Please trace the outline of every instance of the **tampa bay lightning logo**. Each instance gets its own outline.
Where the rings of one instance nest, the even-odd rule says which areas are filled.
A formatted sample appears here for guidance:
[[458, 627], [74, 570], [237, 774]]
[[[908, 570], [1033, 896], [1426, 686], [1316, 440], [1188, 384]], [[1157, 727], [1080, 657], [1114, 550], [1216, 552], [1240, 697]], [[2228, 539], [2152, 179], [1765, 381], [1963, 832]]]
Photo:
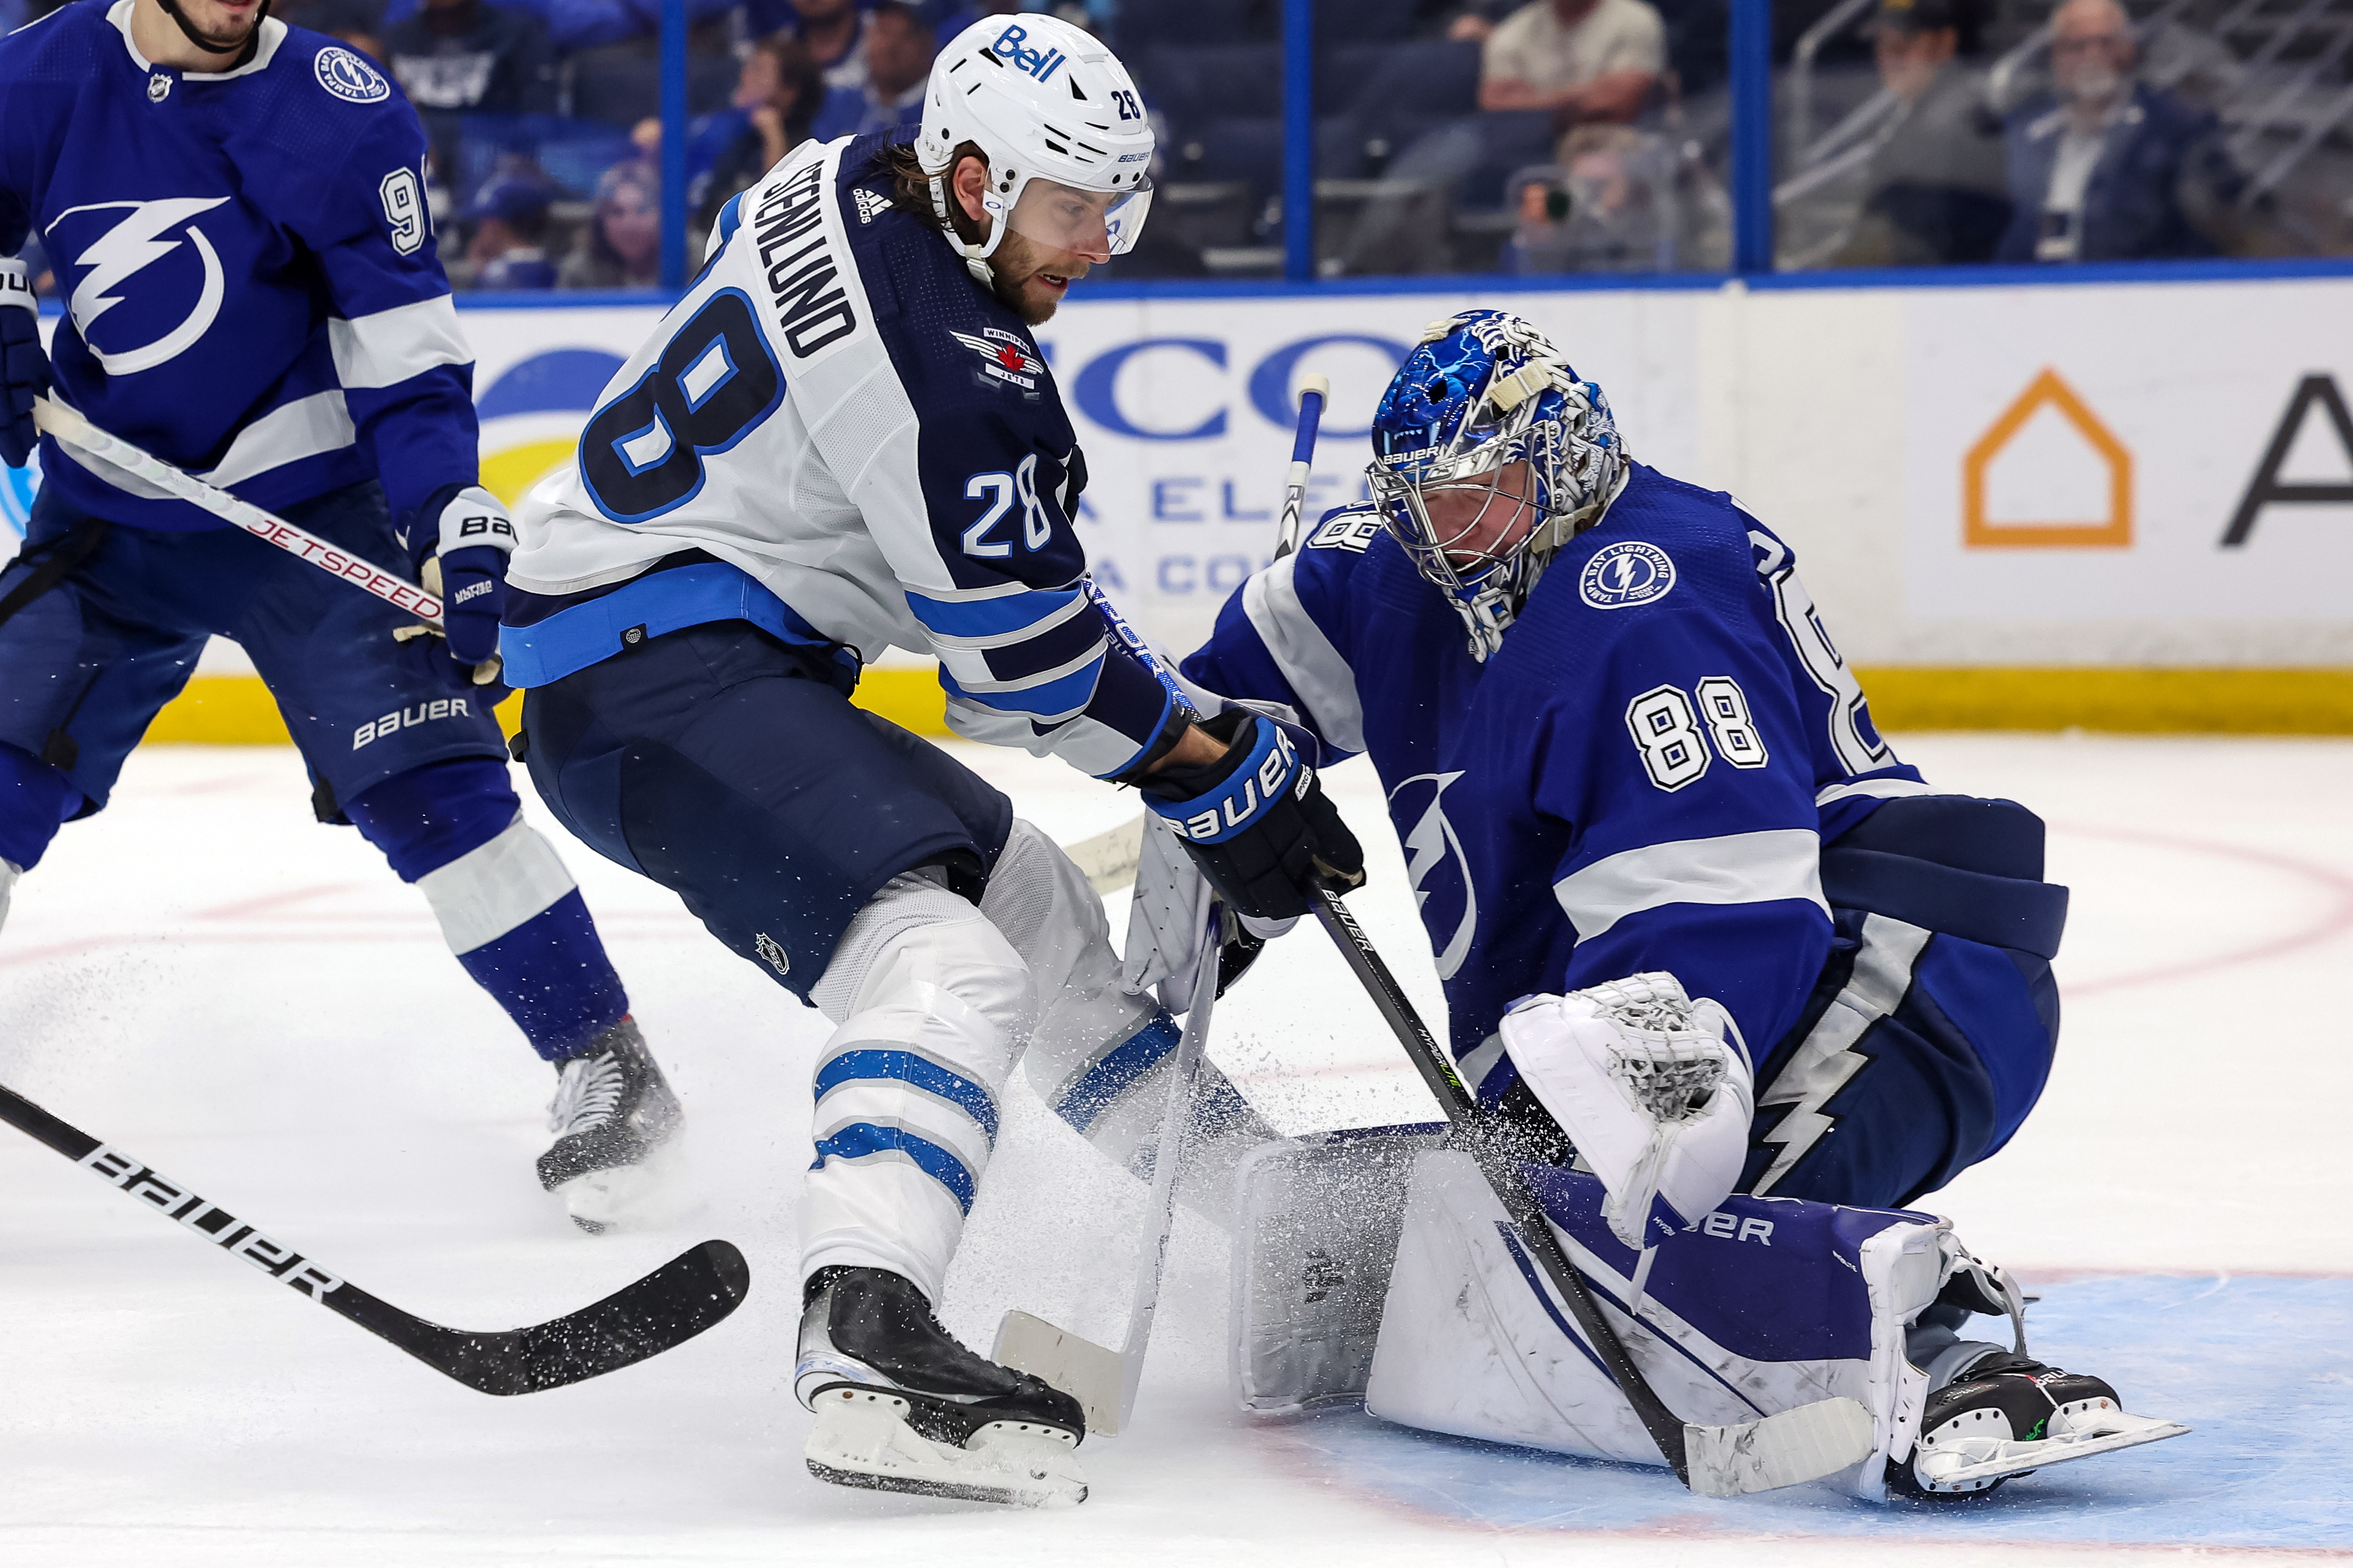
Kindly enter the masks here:
[[1579, 594], [1584, 602], [1598, 609], [1618, 609], [1645, 604], [1664, 596], [1674, 585], [1676, 574], [1672, 561], [1664, 552], [1648, 542], [1627, 541], [1612, 543], [1596, 553], [1586, 564], [1579, 576]]
[[195, 345], [217, 320], [225, 296], [226, 278], [221, 257], [194, 219], [227, 202], [228, 198], [185, 197], [100, 203], [67, 209], [45, 230], [52, 255], [68, 258], [72, 268], [89, 269], [75, 285], [67, 303], [76, 331], [100, 365], [110, 376], [134, 374], [165, 363]]
[[1431, 940], [1440, 979], [1452, 979], [1468, 956], [1478, 921], [1476, 893], [1462, 841], [1445, 814], [1441, 799], [1447, 789], [1465, 775], [1461, 771], [1415, 775], [1401, 782], [1388, 795], [1389, 810], [1406, 852], [1408, 879]]
[[381, 101], [390, 95], [388, 80], [363, 58], [352, 50], [332, 46], [321, 49], [314, 60], [314, 71], [321, 85], [330, 93], [347, 101], [363, 104]]

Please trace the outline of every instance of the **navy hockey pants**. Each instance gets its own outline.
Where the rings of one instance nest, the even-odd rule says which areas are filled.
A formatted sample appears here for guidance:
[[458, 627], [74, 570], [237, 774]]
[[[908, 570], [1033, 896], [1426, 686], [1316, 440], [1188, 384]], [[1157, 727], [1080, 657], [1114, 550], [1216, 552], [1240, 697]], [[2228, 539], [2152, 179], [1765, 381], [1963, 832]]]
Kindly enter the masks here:
[[1758, 1065], [1757, 1110], [1743, 1191], [1874, 1208], [1903, 1207], [2000, 1150], [2039, 1099], [2056, 1049], [2061, 1009], [2051, 966], [2064, 926], [2067, 889], [2042, 881], [2042, 823], [2015, 803], [1953, 795], [1894, 798], [1822, 850], [1822, 883], [1834, 921], [1833, 949], [1798, 1021]]
[[891, 877], [924, 864], [941, 864], [955, 889], [976, 902], [1012, 825], [1008, 799], [935, 746], [853, 705], [823, 650], [791, 647], [745, 623], [725, 620], [662, 635], [525, 694], [525, 760], [542, 796], [571, 830], [603, 854], [673, 890], [719, 940], [804, 1000], [823, 973], [848, 923]]

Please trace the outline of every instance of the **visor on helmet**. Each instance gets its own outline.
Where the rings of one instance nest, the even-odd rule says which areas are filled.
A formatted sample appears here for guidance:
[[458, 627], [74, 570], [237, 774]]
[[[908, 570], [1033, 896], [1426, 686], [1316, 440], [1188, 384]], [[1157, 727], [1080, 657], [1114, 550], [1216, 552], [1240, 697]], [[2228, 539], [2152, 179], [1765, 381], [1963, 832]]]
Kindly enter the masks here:
[[1131, 250], [1140, 236], [1151, 204], [1153, 187], [1148, 176], [1139, 176], [1135, 185], [1114, 191], [1089, 190], [1037, 175], [1019, 183], [1008, 204], [991, 188], [983, 200], [992, 220], [1050, 251], [1069, 253], [1094, 264]]

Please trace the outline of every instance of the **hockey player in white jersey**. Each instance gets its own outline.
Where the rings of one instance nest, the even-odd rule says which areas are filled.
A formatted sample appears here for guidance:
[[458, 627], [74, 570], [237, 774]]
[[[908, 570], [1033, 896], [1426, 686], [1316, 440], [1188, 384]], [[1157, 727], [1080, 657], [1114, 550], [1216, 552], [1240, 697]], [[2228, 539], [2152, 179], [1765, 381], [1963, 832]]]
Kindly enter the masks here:
[[33, 402], [44, 389], [97, 426], [349, 550], [436, 581], [447, 605], [447, 651], [383, 603], [51, 437], [40, 441], [44, 479], [22, 554], [0, 573], [0, 915], [63, 823], [103, 809], [126, 754], [188, 678], [209, 635], [241, 643], [272, 692], [312, 775], [320, 820], [354, 824], [434, 908], [452, 952], [557, 1071], [554, 1142], [537, 1169], [586, 1229], [600, 1228], [680, 1114], [571, 879], [551, 845], [523, 820], [491, 706], [506, 693], [491, 679], [501, 586], [513, 530], [498, 500], [479, 486], [470, 357], [436, 251], [421, 184], [425, 142], [416, 114], [393, 83], [360, 55], [240, 0], [83, 0], [0, 39], [0, 253], [12, 257], [37, 232], [68, 307], [45, 353], [22, 261], [0, 261], [0, 458], [22, 467], [34, 445]]
[[[2020, 805], [1936, 790], [1893, 753], [1798, 578], [1791, 547], [1736, 503], [1631, 460], [1601, 394], [1525, 318], [1481, 309], [1432, 323], [1387, 390], [1374, 421], [1369, 503], [1330, 513], [1302, 547], [1247, 580], [1183, 673], [1207, 689], [1291, 710], [1324, 763], [1362, 752], [1379, 772], [1448, 1000], [1461, 1078], [1525, 1141], [1527, 1181], [1654, 1385], [1683, 1420], [1727, 1426], [1841, 1394], [1872, 1412], [1876, 1451], [1847, 1478], [1857, 1491], [1979, 1491], [2010, 1475], [2180, 1432], [2124, 1413], [2107, 1384], [2029, 1357], [2018, 1289], [1908, 1205], [2000, 1149], [2036, 1103], [2058, 1039], [2057, 953], [2067, 893], [2042, 881], [2042, 823]], [[1422, 1152], [1406, 1192], [1403, 1135], [1269, 1152], [1255, 1187], [1290, 1216], [1267, 1227], [1240, 1356], [1246, 1398], [1262, 1407], [1355, 1392], [1390, 1419], [1467, 1436], [1651, 1464], [1662, 1456], [1542, 1282], [1466, 1154]], [[1300, 1247], [1315, 1247], [1336, 1287], [1311, 1311], [1296, 1300]], [[1351, 1312], [1379, 1322], [1356, 1356], [1332, 1354]], [[2001, 1343], [1964, 1332], [1976, 1313], [2010, 1315]], [[1386, 1179], [1351, 1184], [1335, 1173], [1387, 1163]]]
[[[501, 644], [511, 678], [525, 688], [526, 762], [550, 806], [600, 851], [676, 890], [718, 939], [837, 1024], [815, 1070], [816, 1150], [800, 1215], [806, 1306], [796, 1392], [818, 1412], [807, 1459], [826, 1480], [1034, 1503], [1083, 1496], [1071, 1454], [1084, 1429], [1073, 1399], [958, 1346], [931, 1313], [998, 1127], [997, 1096], [1018, 1057], [1056, 1111], [1122, 1164], [1147, 1170], [1157, 1085], [1179, 1032], [1155, 1002], [1124, 989], [1097, 899], [1061, 852], [947, 753], [849, 705], [860, 666], [892, 646], [938, 654], [952, 725], [965, 737], [1059, 755], [1093, 776], [1136, 784], [1164, 816], [1209, 822], [1192, 847], [1233, 909], [1248, 916], [1298, 914], [1307, 887], [1360, 881], [1358, 847], [1279, 728], [1241, 709], [1204, 726], [1171, 676], [1129, 641], [1093, 588], [1071, 521], [1085, 465], [1030, 328], [1051, 315], [1071, 280], [1133, 244], [1147, 208], [1153, 138], [1132, 80], [1102, 44], [1068, 24], [1028, 14], [976, 23], [934, 65], [920, 132], [803, 146], [723, 208], [702, 274], [607, 389], [583, 433], [578, 464], [524, 506]], [[1230, 1143], [1256, 1140], [1264, 1127], [1208, 1068], [1208, 1116]]]

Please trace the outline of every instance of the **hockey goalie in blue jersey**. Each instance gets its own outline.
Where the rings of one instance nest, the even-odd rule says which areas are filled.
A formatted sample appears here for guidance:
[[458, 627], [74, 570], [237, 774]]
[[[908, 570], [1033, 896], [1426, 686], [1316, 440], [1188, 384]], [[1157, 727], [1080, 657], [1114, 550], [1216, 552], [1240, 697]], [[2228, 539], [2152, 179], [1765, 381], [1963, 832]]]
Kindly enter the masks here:
[[[1368, 503], [1328, 514], [1302, 547], [1248, 579], [1182, 670], [1201, 687], [1293, 720], [1319, 764], [1363, 752], [1379, 773], [1449, 1002], [1453, 1055], [1483, 1107], [1528, 1140], [1531, 1177], [1578, 1267], [1617, 1310], [1631, 1351], [1683, 1419], [1721, 1426], [1841, 1394], [1873, 1412], [1875, 1454], [1849, 1478], [1858, 1490], [1981, 1490], [2008, 1475], [2180, 1431], [2122, 1413], [2108, 1384], [2029, 1358], [2016, 1286], [1962, 1252], [1945, 1222], [1902, 1208], [1999, 1150], [2034, 1106], [2060, 1023], [2052, 973], [2066, 893], [2042, 881], [2042, 824], [2019, 805], [1939, 792], [1892, 752], [1798, 578], [1790, 546], [1731, 500], [1629, 459], [1606, 402], [1524, 318], [1476, 310], [1431, 325], [1387, 390], [1376, 416]], [[1359, 1357], [1285, 1357], [1297, 1324], [1241, 1346], [1245, 1402], [1262, 1406], [1360, 1391], [1377, 1413], [1413, 1426], [1642, 1463], [1662, 1456], [1498, 1223], [1504, 1214], [1464, 1154], [1428, 1152], [1415, 1162], [1396, 1263], [1334, 1272], [1388, 1280], [1378, 1342]], [[2010, 1345], [1964, 1337], [1968, 1316], [2012, 1315]], [[1262, 1167], [1297, 1194], [1297, 1145]], [[1345, 1231], [1362, 1204], [1307, 1205]]]
[[458, 959], [558, 1069], [554, 1142], [537, 1170], [586, 1228], [600, 1228], [679, 1116], [579, 896], [553, 847], [522, 820], [496, 721], [495, 636], [512, 525], [478, 479], [470, 362], [432, 237], [421, 182], [425, 142], [413, 109], [363, 57], [237, 0], [80, 0], [0, 41], [0, 252], [12, 256], [37, 234], [68, 308], [45, 353], [22, 261], [0, 262], [0, 458], [22, 467], [34, 443], [33, 400], [45, 390], [97, 426], [356, 553], [418, 574], [446, 600], [447, 651], [391, 607], [54, 437], [42, 437], [43, 484], [21, 555], [0, 574], [0, 917], [15, 882], [39, 861], [61, 823], [103, 809], [126, 754], [187, 679], [209, 635], [241, 643], [271, 690], [312, 774], [320, 819], [354, 824], [428, 900]]

